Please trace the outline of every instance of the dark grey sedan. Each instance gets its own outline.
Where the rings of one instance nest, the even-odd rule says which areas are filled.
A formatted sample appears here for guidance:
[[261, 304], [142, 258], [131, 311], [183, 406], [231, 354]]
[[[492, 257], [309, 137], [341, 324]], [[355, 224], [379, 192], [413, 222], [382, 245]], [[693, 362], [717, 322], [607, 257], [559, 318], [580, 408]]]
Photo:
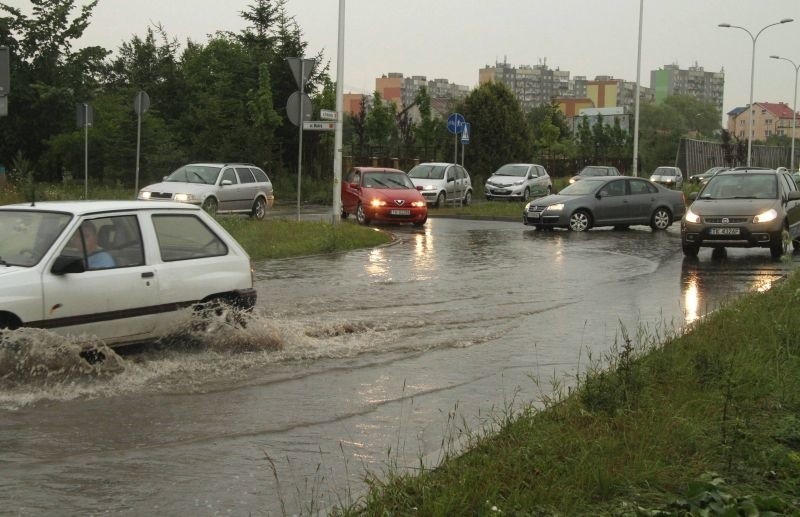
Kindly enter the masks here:
[[604, 226], [625, 227], [632, 225], [649, 225], [655, 230], [664, 230], [683, 216], [686, 208], [683, 192], [669, 189], [645, 179], [620, 176], [621, 177], [591, 177], [570, 185], [557, 194], [537, 199], [527, 204], [523, 211], [523, 224], [544, 228], [562, 227], [574, 231], [585, 231], [591, 228]]

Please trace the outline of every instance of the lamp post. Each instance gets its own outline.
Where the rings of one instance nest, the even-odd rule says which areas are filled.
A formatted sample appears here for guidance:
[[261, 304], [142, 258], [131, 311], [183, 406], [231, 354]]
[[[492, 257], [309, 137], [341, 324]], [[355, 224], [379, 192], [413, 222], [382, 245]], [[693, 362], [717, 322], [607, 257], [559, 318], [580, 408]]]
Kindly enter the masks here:
[[792, 64], [795, 69], [794, 99], [793, 110], [791, 146], [790, 169], [794, 173], [794, 149], [795, 141], [796, 121], [797, 99], [798, 73], [800, 70], [800, 66], [790, 59], [771, 54], [770, 58], [787, 61]]
[[785, 18], [777, 22], [767, 25], [758, 31], [755, 36], [747, 29], [743, 27], [724, 23], [717, 25], [723, 28], [737, 28], [743, 30], [751, 37], [752, 43], [751, 71], [750, 84], [750, 94], [748, 126], [748, 140], [747, 163], [748, 168], [751, 164], [752, 134], [753, 112], [753, 91], [754, 77], [755, 55], [755, 48], [757, 39], [764, 30], [775, 25], [792, 22], [793, 18]]

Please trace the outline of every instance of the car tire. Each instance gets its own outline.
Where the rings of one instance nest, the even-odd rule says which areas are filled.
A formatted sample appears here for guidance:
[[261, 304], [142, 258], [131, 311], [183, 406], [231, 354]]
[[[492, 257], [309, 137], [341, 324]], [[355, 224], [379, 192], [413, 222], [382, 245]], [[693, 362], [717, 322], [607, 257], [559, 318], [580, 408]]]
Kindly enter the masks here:
[[211, 331], [224, 325], [236, 328], [245, 328], [247, 324], [246, 312], [237, 301], [223, 297], [216, 297], [208, 300], [195, 306], [194, 310], [197, 316], [195, 324], [193, 326], [194, 330]]
[[546, 194], [544, 194], [548, 196], [552, 194], [552, 186], [548, 186], [546, 190]]
[[773, 259], [777, 259], [781, 257], [788, 249], [788, 245], [791, 239], [788, 229], [784, 226], [781, 232], [779, 241], [773, 242], [770, 245], [770, 252]]
[[467, 191], [464, 196], [463, 200], [463, 204], [464, 206], [468, 206], [471, 204], [472, 200], [472, 193], [471, 191]]
[[651, 221], [650, 225], [653, 230], [658, 231], [662, 231], [667, 229], [672, 223], [672, 216], [671, 212], [667, 209], [663, 207], [658, 207], [653, 213], [651, 217]]
[[266, 214], [266, 200], [262, 197], [259, 196], [255, 201], [252, 208], [251, 213], [251, 218], [258, 220], [263, 220]]
[[438, 195], [434, 204], [435, 207], [438, 208], [442, 207], [445, 203], [446, 201], [446, 197], [444, 192], [440, 192]]
[[570, 231], [579, 232], [587, 231], [591, 226], [592, 219], [590, 214], [586, 210], [578, 209], [569, 216], [568, 227]]
[[486, 197], [487, 202], [488, 201], [492, 201], [493, 199], [493, 197], [488, 195]]
[[364, 225], [369, 225], [370, 221], [362, 204], [359, 203], [356, 210], [356, 218], [359, 224]]
[[526, 202], [530, 200], [530, 189], [526, 187], [523, 194], [523, 201]]
[[202, 209], [206, 211], [209, 215], [216, 216], [218, 209], [218, 204], [217, 199], [211, 196], [206, 198], [202, 205]]
[[691, 244], [686, 242], [682, 242], [682, 248], [683, 254], [687, 257], [697, 257], [699, 250], [699, 246], [695, 244]]

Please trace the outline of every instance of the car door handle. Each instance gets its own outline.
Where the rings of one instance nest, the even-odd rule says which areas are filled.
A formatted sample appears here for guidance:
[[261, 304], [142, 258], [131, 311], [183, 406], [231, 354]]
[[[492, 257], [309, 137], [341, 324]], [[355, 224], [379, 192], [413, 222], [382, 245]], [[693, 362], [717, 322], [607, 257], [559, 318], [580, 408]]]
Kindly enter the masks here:
[[143, 272], [141, 275], [142, 278], [151, 278], [155, 276], [154, 272]]

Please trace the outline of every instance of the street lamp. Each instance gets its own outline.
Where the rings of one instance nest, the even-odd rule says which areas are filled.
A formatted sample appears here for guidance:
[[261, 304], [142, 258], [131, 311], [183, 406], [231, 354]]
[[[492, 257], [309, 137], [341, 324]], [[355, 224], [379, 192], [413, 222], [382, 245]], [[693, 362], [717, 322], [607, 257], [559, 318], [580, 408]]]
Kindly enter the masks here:
[[719, 24], [718, 26], [724, 28], [737, 28], [743, 30], [751, 37], [752, 43], [751, 73], [750, 82], [750, 101], [749, 106], [748, 135], [747, 167], [751, 165], [752, 132], [753, 112], [753, 92], [754, 76], [755, 54], [755, 48], [756, 42], [760, 34], [766, 29], [772, 26], [780, 24], [792, 22], [793, 18], [786, 18], [763, 27], [754, 37], [750, 31], [743, 27], [724, 23]]
[[800, 69], [800, 65], [796, 64], [790, 59], [771, 54], [770, 58], [787, 61], [792, 64], [795, 69], [794, 101], [793, 108], [792, 134], [790, 164], [790, 170], [794, 173], [794, 149], [795, 141], [796, 121], [797, 99], [798, 73]]

